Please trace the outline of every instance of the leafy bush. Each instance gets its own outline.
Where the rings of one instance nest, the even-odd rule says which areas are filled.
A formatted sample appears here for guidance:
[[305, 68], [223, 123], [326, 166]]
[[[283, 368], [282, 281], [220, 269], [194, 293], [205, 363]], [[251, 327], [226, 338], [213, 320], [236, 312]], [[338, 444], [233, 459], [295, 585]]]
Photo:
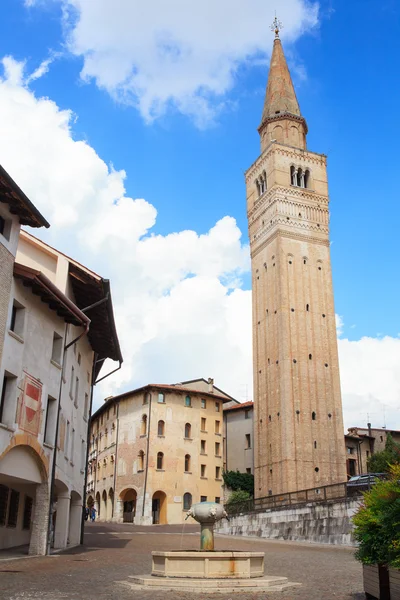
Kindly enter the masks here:
[[363, 502], [353, 519], [355, 526], [355, 539], [360, 543], [356, 553], [356, 558], [364, 564], [381, 564], [400, 569], [400, 464], [390, 466], [390, 475], [388, 480], [380, 481], [364, 494]]
[[385, 449], [382, 451], [374, 453], [368, 460], [368, 471], [374, 473], [388, 472], [390, 468], [390, 465], [400, 463], [400, 445], [394, 442], [393, 438], [389, 432], [386, 439]]
[[241, 473], [238, 471], [224, 471], [223, 476], [224, 482], [226, 486], [234, 491], [242, 490], [247, 492], [251, 498], [254, 494], [254, 476], [249, 473]]

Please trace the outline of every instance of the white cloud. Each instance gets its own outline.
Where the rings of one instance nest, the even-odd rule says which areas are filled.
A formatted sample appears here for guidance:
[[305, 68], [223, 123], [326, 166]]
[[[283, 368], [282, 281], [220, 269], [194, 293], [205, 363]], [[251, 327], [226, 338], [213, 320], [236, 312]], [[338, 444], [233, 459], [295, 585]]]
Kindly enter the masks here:
[[[94, 79], [99, 87], [103, 88], [119, 101], [137, 106], [144, 118], [149, 121], [162, 115], [170, 106], [191, 117], [201, 126], [213, 119], [224, 104], [225, 94], [233, 87], [239, 66], [270, 54], [273, 33], [269, 29], [277, 4], [272, 0], [168, 0], [95, 0], [58, 0], [62, 3], [69, 48], [74, 54], [83, 57], [84, 63], [81, 75], [84, 80]], [[282, 36], [289, 43], [318, 24], [318, 3], [306, 0], [282, 0], [279, 4], [279, 17], [284, 24]], [[27, 0], [30, 7], [35, 0]]]
[[[251, 349], [251, 292], [240, 289], [240, 279], [249, 267], [248, 247], [241, 242], [241, 233], [232, 217], [224, 217], [202, 235], [192, 231], [175, 232], [164, 236], [151, 234], [157, 215], [156, 208], [144, 199], [133, 200], [125, 195], [125, 173], [108, 167], [88, 143], [74, 139], [73, 126], [76, 116], [70, 111], [61, 109], [49, 99], [36, 97], [28, 88], [24, 65], [9, 57], [3, 60], [4, 75], [0, 82], [0, 161], [53, 225], [48, 232], [38, 232], [51, 243], [111, 280], [116, 319], [125, 360], [123, 369], [105, 382], [98, 392], [98, 398], [149, 382], [171, 382], [203, 376], [214, 376], [217, 385], [243, 400], [246, 387], [250, 399], [252, 384]], [[386, 425], [400, 428], [399, 408], [400, 386], [400, 339], [385, 337], [378, 339], [365, 337], [357, 341], [338, 339], [345, 420], [346, 426], [366, 423], [368, 413], [373, 424], [382, 426], [385, 412]], [[343, 328], [343, 320], [338, 318], [338, 326]]]

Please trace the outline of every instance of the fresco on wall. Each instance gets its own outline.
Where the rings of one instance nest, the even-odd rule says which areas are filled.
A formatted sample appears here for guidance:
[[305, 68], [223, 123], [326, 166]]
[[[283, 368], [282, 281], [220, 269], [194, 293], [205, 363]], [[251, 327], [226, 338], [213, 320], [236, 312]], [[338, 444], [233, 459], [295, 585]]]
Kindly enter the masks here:
[[19, 408], [17, 417], [17, 421], [21, 429], [35, 436], [38, 436], [40, 428], [41, 412], [41, 407], [42, 383], [25, 372], [25, 378], [23, 387], [23, 391], [19, 399]]

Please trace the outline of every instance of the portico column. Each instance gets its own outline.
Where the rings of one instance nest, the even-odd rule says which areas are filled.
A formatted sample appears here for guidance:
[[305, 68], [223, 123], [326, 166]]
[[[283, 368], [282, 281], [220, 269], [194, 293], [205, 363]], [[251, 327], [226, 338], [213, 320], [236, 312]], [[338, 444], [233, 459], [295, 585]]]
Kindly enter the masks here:
[[115, 506], [114, 521], [122, 523], [123, 521], [123, 507], [124, 503], [122, 499], [117, 499], [115, 503]]
[[35, 498], [34, 511], [29, 548], [29, 555], [45, 555], [47, 551], [47, 539], [49, 515], [49, 502], [50, 502], [48, 486], [48, 482], [46, 481], [36, 486], [36, 494]]
[[69, 521], [69, 535], [68, 540], [70, 546], [78, 545], [80, 542], [81, 522], [83, 506], [81, 500], [75, 500], [71, 501]]
[[63, 548], [67, 546], [69, 524], [70, 502], [70, 495], [67, 491], [58, 495], [57, 502], [57, 508], [55, 529], [54, 540], [54, 547], [58, 549]]

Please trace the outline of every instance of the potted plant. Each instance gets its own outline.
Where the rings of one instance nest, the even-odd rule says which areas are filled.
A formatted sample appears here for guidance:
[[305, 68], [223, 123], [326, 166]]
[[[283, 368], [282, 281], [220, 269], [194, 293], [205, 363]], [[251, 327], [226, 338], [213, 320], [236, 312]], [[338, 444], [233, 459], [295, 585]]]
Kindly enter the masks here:
[[364, 495], [362, 504], [353, 519], [355, 526], [355, 538], [359, 545], [355, 556], [363, 565], [364, 587], [367, 598], [382, 600], [400, 600], [400, 463], [390, 467], [388, 479], [379, 481]]

